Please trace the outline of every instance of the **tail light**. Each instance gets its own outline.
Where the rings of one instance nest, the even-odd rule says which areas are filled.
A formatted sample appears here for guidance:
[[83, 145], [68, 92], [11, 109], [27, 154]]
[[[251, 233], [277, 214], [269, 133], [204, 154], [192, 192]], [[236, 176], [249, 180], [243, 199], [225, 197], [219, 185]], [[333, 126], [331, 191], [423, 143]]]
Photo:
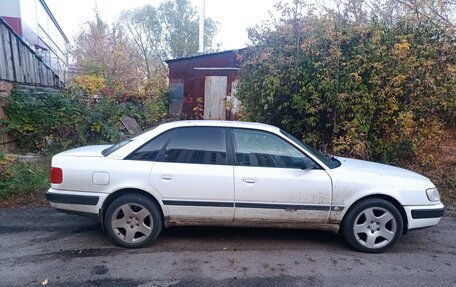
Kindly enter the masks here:
[[51, 184], [61, 184], [63, 181], [63, 172], [61, 168], [53, 167], [51, 167], [50, 172], [50, 180]]

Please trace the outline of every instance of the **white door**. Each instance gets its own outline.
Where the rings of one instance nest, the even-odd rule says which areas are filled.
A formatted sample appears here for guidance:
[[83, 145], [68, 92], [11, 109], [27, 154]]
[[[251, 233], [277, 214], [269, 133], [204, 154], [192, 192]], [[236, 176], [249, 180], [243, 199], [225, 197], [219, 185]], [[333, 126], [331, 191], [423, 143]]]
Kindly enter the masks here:
[[204, 119], [219, 120], [226, 120], [226, 105], [227, 83], [227, 76], [205, 76], [204, 109]]
[[233, 167], [227, 164], [225, 129], [216, 127], [185, 127], [176, 129], [164, 151], [163, 158], [158, 160], [153, 167], [150, 176], [150, 183], [162, 196], [164, 205], [168, 207], [171, 221], [200, 223], [207, 222], [215, 222], [232, 221], [234, 216], [234, 196]]
[[328, 174], [322, 169], [317, 168], [308, 170], [303, 169], [311, 159], [280, 137], [268, 132], [246, 129], [233, 129], [232, 133], [235, 153], [236, 164], [234, 168], [235, 188], [235, 221], [247, 222], [260, 220], [264, 222], [276, 223], [303, 222], [327, 222], [329, 216], [331, 199], [331, 180]]

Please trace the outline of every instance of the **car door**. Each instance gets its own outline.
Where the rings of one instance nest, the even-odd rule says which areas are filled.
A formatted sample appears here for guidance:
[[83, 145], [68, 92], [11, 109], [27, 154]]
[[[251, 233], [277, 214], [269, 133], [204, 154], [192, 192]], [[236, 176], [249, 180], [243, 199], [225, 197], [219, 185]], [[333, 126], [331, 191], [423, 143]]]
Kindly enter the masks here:
[[232, 221], [234, 216], [234, 197], [233, 166], [228, 164], [227, 158], [225, 129], [217, 127], [205, 127], [199, 126], [177, 128], [171, 136], [153, 167], [150, 174], [150, 184], [163, 196], [163, 202], [168, 208], [171, 221], [181, 222], [208, 223]]
[[[234, 180], [235, 184], [235, 221], [252, 222], [288, 223], [293, 222], [327, 222], [329, 216], [331, 199], [331, 180], [328, 174], [301, 151], [279, 136], [269, 132], [249, 129], [233, 128], [231, 132], [233, 151], [235, 155]], [[311, 165], [316, 165], [311, 169], [304, 169]]]

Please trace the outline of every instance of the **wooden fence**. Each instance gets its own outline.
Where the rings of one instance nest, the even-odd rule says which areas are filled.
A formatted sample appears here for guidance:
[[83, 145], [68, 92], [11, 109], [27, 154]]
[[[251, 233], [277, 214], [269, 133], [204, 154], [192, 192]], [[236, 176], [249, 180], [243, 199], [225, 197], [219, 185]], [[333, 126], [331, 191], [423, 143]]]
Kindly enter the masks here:
[[[13, 84], [9, 82], [3, 81], [0, 80], [0, 120], [6, 117], [3, 108], [7, 103], [5, 99], [5, 97], [9, 96], [13, 88]], [[1, 125], [0, 127], [0, 151], [14, 151], [16, 147], [15, 139], [9, 135], [1, 131]]]
[[59, 78], [42, 60], [11, 28], [0, 16], [0, 80], [29, 85], [59, 88], [63, 87], [63, 83]]

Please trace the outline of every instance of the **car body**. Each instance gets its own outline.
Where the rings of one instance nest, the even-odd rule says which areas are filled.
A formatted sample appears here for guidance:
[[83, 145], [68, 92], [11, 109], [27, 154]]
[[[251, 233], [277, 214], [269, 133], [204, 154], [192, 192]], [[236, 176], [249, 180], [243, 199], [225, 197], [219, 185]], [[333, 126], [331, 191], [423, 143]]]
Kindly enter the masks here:
[[437, 225], [444, 213], [444, 208], [435, 185], [427, 178], [411, 171], [383, 164], [340, 157], [330, 157], [312, 149], [277, 127], [256, 123], [221, 121], [179, 121], [162, 124], [138, 136], [114, 146], [106, 145], [81, 147], [57, 154], [52, 158], [51, 187], [45, 194], [51, 205], [62, 211], [98, 217], [107, 232], [117, 244], [127, 247], [141, 247], [153, 241], [164, 227], [176, 225], [207, 225], [325, 229], [336, 232], [340, 230], [349, 244], [356, 249], [365, 252], [380, 252], [390, 247], [408, 230]]

